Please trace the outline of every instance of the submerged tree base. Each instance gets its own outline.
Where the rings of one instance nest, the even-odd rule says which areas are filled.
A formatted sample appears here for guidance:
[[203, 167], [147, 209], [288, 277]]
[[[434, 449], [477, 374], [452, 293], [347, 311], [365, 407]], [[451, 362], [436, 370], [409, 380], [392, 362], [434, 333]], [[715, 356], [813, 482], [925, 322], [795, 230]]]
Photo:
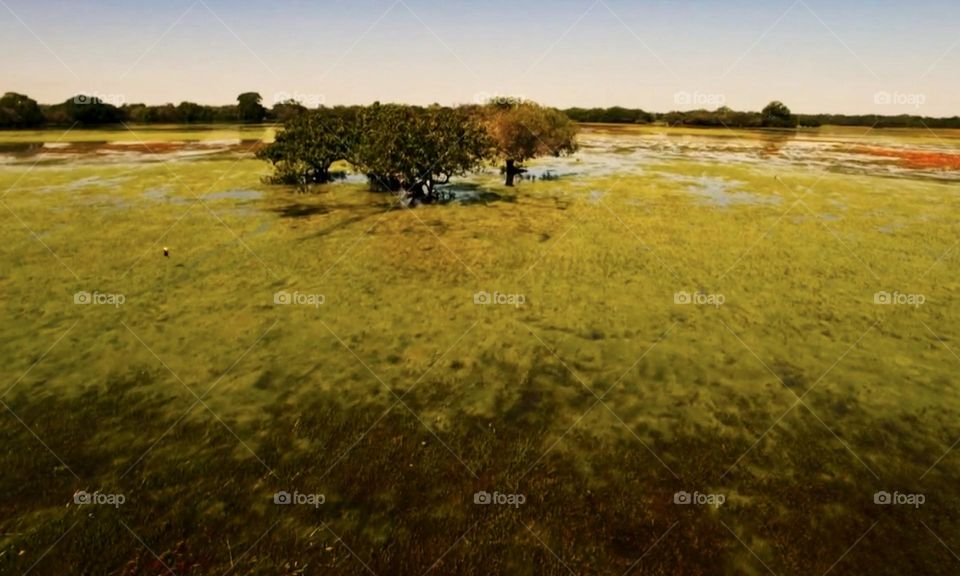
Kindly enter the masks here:
[[448, 202], [455, 198], [455, 193], [438, 187], [438, 184], [446, 184], [448, 181], [438, 182], [431, 180], [409, 184], [395, 177], [383, 177], [368, 173], [368, 178], [372, 190], [378, 192], [387, 192], [396, 194], [399, 198], [402, 205], [406, 207], [413, 207], [423, 204], [432, 204]]
[[509, 187], [513, 187], [517, 176], [522, 176], [528, 172], [528, 170], [522, 166], [518, 166], [515, 160], [507, 160], [506, 164], [503, 170], [505, 177], [505, 185]]

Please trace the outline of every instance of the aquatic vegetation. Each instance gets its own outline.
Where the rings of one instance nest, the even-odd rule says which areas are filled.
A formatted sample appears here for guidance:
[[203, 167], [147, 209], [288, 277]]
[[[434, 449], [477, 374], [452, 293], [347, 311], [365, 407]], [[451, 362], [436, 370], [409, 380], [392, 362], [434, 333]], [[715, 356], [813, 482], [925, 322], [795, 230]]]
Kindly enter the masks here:
[[[931, 532], [960, 549], [960, 505], [954, 484], [960, 470], [957, 373], [960, 318], [957, 238], [960, 207], [951, 166], [900, 166], [894, 178], [857, 146], [952, 153], [957, 135], [811, 133], [778, 140], [760, 134], [618, 127], [584, 131], [577, 157], [533, 161], [531, 172], [556, 175], [507, 188], [494, 167], [452, 190], [461, 201], [408, 210], [354, 178], [300, 190], [261, 183], [271, 168], [241, 149], [187, 159], [138, 151], [113, 163], [96, 162], [96, 145], [73, 160], [48, 164], [17, 160], [0, 166], [0, 187], [9, 210], [2, 233], [0, 352], [3, 380], [0, 432], [0, 573], [62, 574], [80, 566], [90, 574], [223, 573], [262, 574], [464, 573], [570, 574], [645, 573], [778, 573], [953, 574], [956, 561]], [[79, 506], [71, 499], [78, 490], [126, 496], [121, 506]], [[277, 491], [326, 496], [319, 507], [273, 504]], [[877, 505], [876, 493], [925, 494], [923, 506]], [[719, 507], [675, 504], [678, 492], [725, 495]], [[524, 494], [521, 506], [477, 505], [475, 494]], [[10, 142], [48, 141], [48, 136], [11, 133]], [[935, 167], [942, 180], [924, 178]]]
[[895, 150], [871, 148], [863, 148], [864, 153], [880, 156], [884, 156], [899, 159], [907, 168], [939, 168], [945, 170], [960, 170], [960, 154], [954, 154], [939, 152], [914, 151], [906, 150]]

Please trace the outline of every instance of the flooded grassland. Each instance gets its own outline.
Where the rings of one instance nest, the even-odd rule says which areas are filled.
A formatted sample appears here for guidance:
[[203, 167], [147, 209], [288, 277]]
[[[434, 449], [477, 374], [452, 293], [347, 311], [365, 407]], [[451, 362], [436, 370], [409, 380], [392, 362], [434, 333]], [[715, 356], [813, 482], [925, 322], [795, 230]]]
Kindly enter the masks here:
[[5, 574], [443, 574], [957, 574], [960, 547], [959, 452], [960, 368], [960, 133], [823, 129], [795, 134], [610, 127], [586, 128], [576, 157], [534, 162], [529, 179], [508, 190], [495, 168], [459, 182], [453, 204], [404, 209], [390, 196], [371, 192], [356, 175], [306, 192], [260, 183], [270, 169], [250, 153], [270, 129], [133, 129], [128, 131], [0, 132], [1, 207], [0, 434], [0, 573]]

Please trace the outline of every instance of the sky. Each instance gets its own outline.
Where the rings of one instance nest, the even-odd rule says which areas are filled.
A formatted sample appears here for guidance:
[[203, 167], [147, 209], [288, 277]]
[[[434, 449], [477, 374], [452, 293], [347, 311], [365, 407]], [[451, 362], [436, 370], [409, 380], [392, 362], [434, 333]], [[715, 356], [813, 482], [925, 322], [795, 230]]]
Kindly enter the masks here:
[[520, 97], [559, 107], [620, 105], [660, 112], [723, 106], [756, 111], [772, 100], [782, 100], [796, 113], [960, 115], [960, 3], [956, 0], [549, 0], [0, 0], [0, 90], [24, 93], [43, 103], [61, 102], [80, 92], [113, 102], [229, 104], [243, 91], [259, 91], [267, 105], [290, 96], [310, 105], [363, 104], [374, 101], [422, 104], [473, 103], [495, 95]]

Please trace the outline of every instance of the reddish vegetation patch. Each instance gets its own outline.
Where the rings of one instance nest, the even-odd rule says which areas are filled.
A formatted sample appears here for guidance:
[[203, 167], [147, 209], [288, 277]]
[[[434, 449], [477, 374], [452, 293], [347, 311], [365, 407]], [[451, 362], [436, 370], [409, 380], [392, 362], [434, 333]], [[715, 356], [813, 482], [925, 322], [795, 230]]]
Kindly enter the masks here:
[[929, 169], [960, 170], [960, 154], [954, 154], [938, 152], [927, 152], [865, 147], [860, 147], [857, 152], [884, 157], [894, 158], [904, 167], [916, 169]]

